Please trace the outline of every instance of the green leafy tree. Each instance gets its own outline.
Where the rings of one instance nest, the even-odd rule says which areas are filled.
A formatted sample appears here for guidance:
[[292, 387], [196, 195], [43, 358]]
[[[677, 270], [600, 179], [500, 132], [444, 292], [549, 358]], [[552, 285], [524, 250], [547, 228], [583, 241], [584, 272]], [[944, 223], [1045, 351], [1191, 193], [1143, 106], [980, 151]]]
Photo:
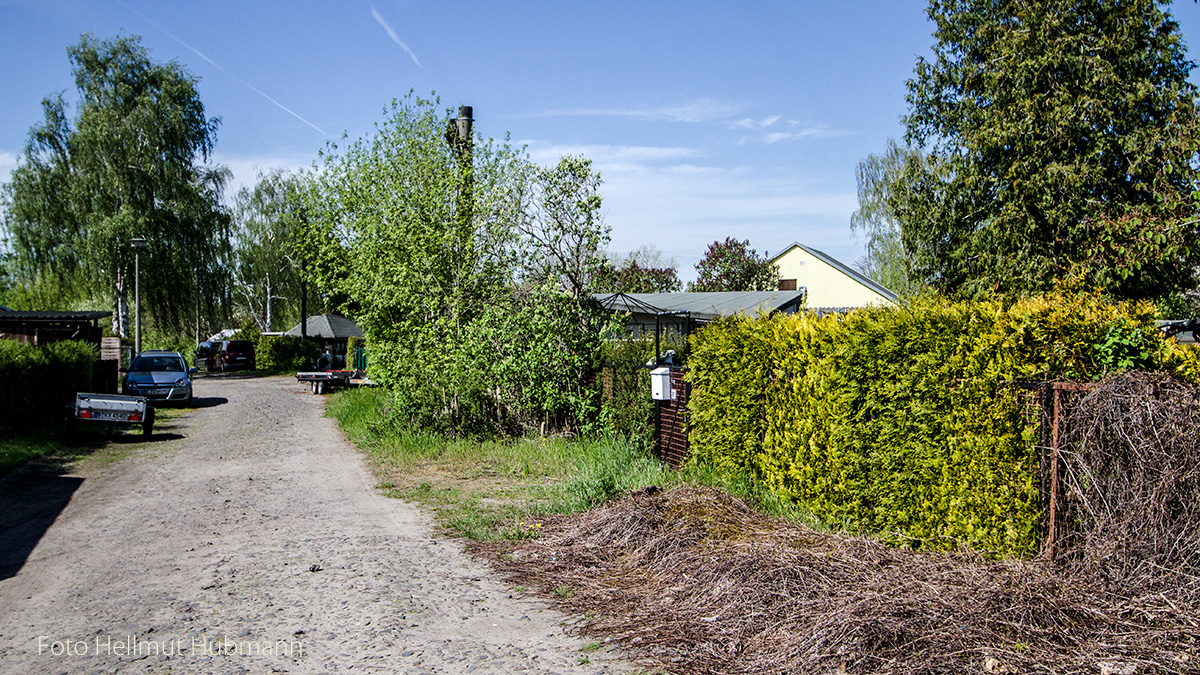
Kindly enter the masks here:
[[393, 413], [402, 424], [459, 433], [521, 433], [533, 430], [583, 429], [595, 398], [585, 382], [605, 327], [590, 296], [593, 271], [609, 235], [600, 215], [599, 179], [586, 159], [566, 157], [554, 167], [540, 169], [508, 144], [462, 137], [449, 110], [439, 110], [439, 102], [411, 96], [394, 104], [374, 135], [340, 149], [332, 145], [325, 154], [325, 166], [305, 182], [303, 215], [293, 242], [303, 262], [303, 273], [362, 326], [370, 348], [370, 375], [393, 391]]
[[232, 272], [239, 304], [257, 325], [260, 331], [278, 330], [299, 320], [299, 298], [303, 290], [299, 273], [299, 262], [292, 253], [292, 232], [302, 216], [303, 208], [299, 178], [279, 169], [259, 176], [255, 187], [243, 187], [235, 198]]
[[650, 293], [661, 293], [678, 292], [682, 286], [674, 267], [661, 268], [643, 267], [635, 260], [628, 260], [618, 266], [609, 261], [598, 275], [596, 285], [597, 292]]
[[779, 269], [764, 254], [760, 257], [755, 250], [749, 248], [749, 240], [741, 241], [730, 237], [722, 242], [718, 241], [711, 244], [703, 257], [695, 266], [698, 275], [697, 280], [688, 284], [688, 292], [751, 291], [770, 291], [778, 289]]
[[61, 94], [43, 100], [44, 121], [32, 128], [22, 160], [4, 189], [4, 228], [15, 257], [13, 266], [17, 282], [30, 290], [30, 297], [60, 306], [113, 303], [115, 333], [128, 335], [128, 300], [132, 290], [134, 260], [128, 241], [142, 236], [150, 242], [141, 254], [143, 308], [159, 329], [180, 329], [205, 298], [219, 297], [223, 283], [219, 260], [228, 239], [229, 219], [218, 204], [229, 172], [206, 163], [213, 149], [218, 120], [207, 117], [195, 87], [196, 79], [176, 63], [154, 64], [136, 36], [99, 41], [86, 34], [68, 50], [79, 95], [78, 114], [71, 120]]
[[851, 230], [865, 234], [867, 238], [867, 254], [858, 266], [867, 276], [903, 297], [919, 292], [921, 284], [914, 280], [910, 253], [904, 247], [901, 224], [898, 213], [912, 214], [913, 210], [908, 204], [897, 203], [908, 195], [903, 179], [914, 171], [935, 172], [934, 166], [921, 151], [901, 146], [889, 138], [887, 150], [881, 155], [870, 155], [856, 166], [856, 173], [859, 208], [851, 215]]
[[526, 253], [525, 270], [528, 278], [538, 283], [553, 279], [572, 297], [578, 298], [591, 291], [594, 279], [605, 263], [604, 249], [609, 240], [609, 230], [601, 215], [600, 175], [592, 170], [590, 158], [564, 156], [553, 168], [532, 167], [533, 203], [526, 210], [527, 217], [520, 220], [517, 230]]
[[383, 381], [420, 392], [428, 381], [424, 371], [453, 356], [448, 346], [460, 343], [465, 327], [509, 281], [516, 253], [514, 229], [521, 212], [523, 161], [510, 147], [478, 142], [473, 149], [474, 169], [470, 177], [472, 216], [464, 227], [460, 214], [460, 193], [469, 177], [458, 168], [460, 153], [444, 139], [449, 111], [439, 111], [437, 101], [411, 97], [393, 102], [390, 112], [373, 137], [358, 140], [343, 151], [333, 145], [324, 153], [325, 165], [312, 179], [306, 194], [307, 224], [298, 231], [297, 247], [306, 261], [305, 272], [323, 292], [344, 298], [342, 310], [350, 311], [371, 341], [373, 352], [388, 351], [374, 362]]
[[598, 273], [595, 285], [596, 292], [652, 293], [669, 292], [679, 292], [682, 288], [682, 284], [678, 277], [675, 259], [666, 259], [660, 250], [653, 246], [645, 245], [627, 255], [611, 255]]
[[1197, 157], [1200, 141], [1196, 86], [1187, 80], [1191, 68], [1176, 24], [1157, 0], [1017, 0], [931, 0], [928, 12], [936, 27], [933, 59], [919, 58], [908, 89], [907, 141], [928, 149], [938, 172], [922, 172], [910, 161], [900, 181], [907, 192], [897, 216], [903, 227], [902, 244], [919, 279], [967, 296], [995, 292], [1025, 294], [1048, 290], [1055, 279], [1073, 273], [1119, 297], [1154, 297], [1192, 283], [1191, 272], [1197, 264]]

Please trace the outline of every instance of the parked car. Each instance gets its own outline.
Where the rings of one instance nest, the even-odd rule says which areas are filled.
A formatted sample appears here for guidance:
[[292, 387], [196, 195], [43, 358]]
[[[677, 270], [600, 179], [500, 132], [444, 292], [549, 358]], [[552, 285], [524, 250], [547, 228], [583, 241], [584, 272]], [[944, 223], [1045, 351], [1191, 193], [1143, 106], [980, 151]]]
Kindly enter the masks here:
[[190, 405], [193, 395], [192, 376], [198, 369], [188, 367], [185, 359], [180, 353], [162, 350], [146, 350], [135, 356], [129, 367], [120, 370], [125, 374], [122, 381], [122, 392], [127, 395], [145, 397], [151, 401], [174, 402]]
[[202, 367], [207, 371], [213, 370], [215, 356], [220, 342], [214, 341], [205, 341], [199, 343], [196, 349], [193, 364], [198, 369]]
[[253, 369], [257, 366], [253, 342], [246, 340], [226, 340], [218, 343], [212, 369], [223, 372], [236, 369]]

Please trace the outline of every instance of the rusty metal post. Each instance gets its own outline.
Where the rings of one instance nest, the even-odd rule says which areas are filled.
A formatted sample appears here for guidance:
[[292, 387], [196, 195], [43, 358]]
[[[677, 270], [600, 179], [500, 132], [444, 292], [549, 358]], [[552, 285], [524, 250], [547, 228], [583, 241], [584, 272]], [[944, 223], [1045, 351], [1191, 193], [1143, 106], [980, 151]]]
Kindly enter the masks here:
[[1059, 431], [1061, 396], [1061, 389], [1054, 385], [1053, 390], [1050, 469], [1051, 479], [1049, 505], [1049, 521], [1046, 548], [1051, 561], [1055, 560], [1058, 497]]

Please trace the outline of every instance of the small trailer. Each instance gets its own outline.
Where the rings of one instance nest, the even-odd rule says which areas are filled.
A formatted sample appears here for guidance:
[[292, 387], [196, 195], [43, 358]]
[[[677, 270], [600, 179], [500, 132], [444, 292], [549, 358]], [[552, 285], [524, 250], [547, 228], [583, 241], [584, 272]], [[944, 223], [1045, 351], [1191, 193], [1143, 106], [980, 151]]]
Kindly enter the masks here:
[[73, 419], [90, 423], [104, 423], [110, 431], [117, 425], [141, 425], [143, 436], [151, 436], [154, 422], [154, 409], [145, 397], [110, 394], [77, 393], [73, 411]]
[[311, 384], [312, 394], [321, 394], [328, 393], [333, 387], [365, 386], [375, 384], [367, 376], [365, 371], [359, 370], [325, 370], [327, 371], [301, 372], [295, 374], [298, 382]]

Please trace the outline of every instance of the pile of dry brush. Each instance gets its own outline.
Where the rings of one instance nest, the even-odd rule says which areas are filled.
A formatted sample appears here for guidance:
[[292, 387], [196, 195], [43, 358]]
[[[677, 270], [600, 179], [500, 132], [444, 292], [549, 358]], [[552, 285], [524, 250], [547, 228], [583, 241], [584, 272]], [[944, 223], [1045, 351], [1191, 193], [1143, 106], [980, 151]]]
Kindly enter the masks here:
[[1200, 673], [1200, 612], [1196, 608], [1197, 500], [1196, 391], [1188, 385], [1141, 375], [1114, 377], [1088, 396], [1072, 421], [1076, 443], [1067, 472], [1072, 513], [1083, 528], [1071, 535], [1072, 552], [1058, 568], [1043, 561], [994, 561], [972, 553], [944, 554], [895, 549], [866, 538], [838, 536], [764, 516], [724, 492], [691, 486], [665, 493], [649, 487], [600, 510], [548, 522], [542, 539], [477, 545], [516, 583], [553, 592], [567, 609], [582, 614], [582, 631], [612, 638], [645, 665], [672, 673]]
[[1160, 374], [1131, 372], [1109, 378], [1079, 401], [1065, 423], [1064, 481], [1066, 489], [1063, 498], [1069, 528], [1062, 543], [1064, 572], [1098, 586], [1137, 596], [1163, 595], [1164, 602], [1195, 606], [1200, 602], [1200, 387]]

